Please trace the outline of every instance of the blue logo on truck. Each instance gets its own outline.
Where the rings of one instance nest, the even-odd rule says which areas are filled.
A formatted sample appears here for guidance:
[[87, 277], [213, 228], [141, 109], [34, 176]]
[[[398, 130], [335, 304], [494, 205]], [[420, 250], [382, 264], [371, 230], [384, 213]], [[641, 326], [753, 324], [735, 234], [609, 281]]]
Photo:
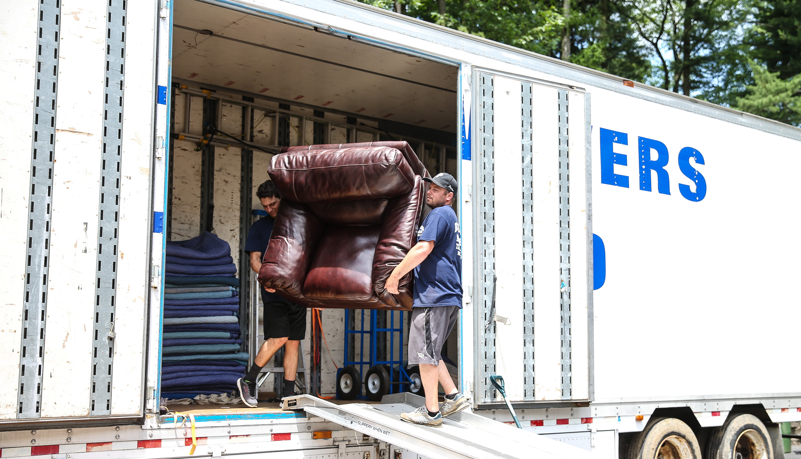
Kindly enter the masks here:
[[[639, 137], [638, 142], [639, 164], [639, 188], [643, 191], [653, 191], [652, 172], [656, 172], [657, 190], [660, 194], [670, 195], [670, 180], [669, 173], [665, 168], [671, 159], [665, 144], [657, 140]], [[614, 144], [628, 145], [628, 137], [626, 133], [600, 128], [601, 183], [629, 189], [629, 176], [615, 173], [615, 165], [628, 166], [628, 155], [614, 152]], [[680, 194], [686, 199], [693, 202], [699, 202], [705, 198], [707, 186], [704, 176], [691, 164], [690, 159], [694, 161], [695, 165], [705, 165], [704, 158], [699, 151], [691, 147], [686, 147], [680, 150], [677, 160], [680, 172], [693, 183], [691, 185], [680, 183], [678, 187]], [[652, 154], [655, 150], [657, 159], [652, 159]]]

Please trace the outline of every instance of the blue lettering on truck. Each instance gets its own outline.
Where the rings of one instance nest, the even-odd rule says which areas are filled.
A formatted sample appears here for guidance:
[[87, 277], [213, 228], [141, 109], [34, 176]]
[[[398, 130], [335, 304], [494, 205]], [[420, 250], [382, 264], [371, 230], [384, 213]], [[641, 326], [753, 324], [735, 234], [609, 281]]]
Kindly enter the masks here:
[[[660, 194], [670, 195], [670, 182], [669, 173], [666, 167], [669, 162], [670, 158], [667, 146], [660, 141], [643, 137], [638, 137], [639, 165], [639, 185], [640, 190], [649, 192], [653, 191], [652, 172], [656, 172], [657, 190]], [[614, 144], [628, 145], [628, 134], [621, 132], [600, 128], [601, 183], [625, 188], [629, 188], [629, 176], [616, 173], [615, 166], [627, 166], [628, 162], [627, 155], [614, 152]], [[694, 161], [696, 165], [705, 165], [704, 158], [699, 151], [691, 147], [685, 147], [678, 154], [678, 166], [683, 175], [692, 181], [692, 185], [680, 184], [678, 186], [681, 196], [692, 202], [699, 202], [705, 198], [707, 189], [706, 181], [702, 173], [691, 164], [690, 160]], [[655, 150], [657, 154], [656, 159], [652, 159], [652, 154]]]

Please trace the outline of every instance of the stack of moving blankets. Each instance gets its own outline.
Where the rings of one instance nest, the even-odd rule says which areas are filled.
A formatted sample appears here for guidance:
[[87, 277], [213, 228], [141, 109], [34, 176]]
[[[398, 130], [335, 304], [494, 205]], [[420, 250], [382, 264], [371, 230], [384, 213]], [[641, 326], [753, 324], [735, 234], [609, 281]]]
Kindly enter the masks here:
[[162, 397], [169, 399], [192, 398], [201, 394], [214, 394], [229, 393], [236, 388], [236, 380], [244, 375], [249, 354], [241, 352], [240, 326], [238, 317], [239, 305], [237, 270], [232, 258], [229, 244], [211, 233], [205, 232], [198, 237], [185, 241], [167, 243], [166, 252], [162, 360]]

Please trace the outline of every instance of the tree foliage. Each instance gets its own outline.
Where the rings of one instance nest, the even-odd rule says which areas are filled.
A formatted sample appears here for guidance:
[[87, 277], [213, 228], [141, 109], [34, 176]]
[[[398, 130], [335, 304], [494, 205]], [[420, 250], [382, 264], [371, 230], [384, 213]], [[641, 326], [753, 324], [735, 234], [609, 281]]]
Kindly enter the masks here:
[[801, 74], [801, 0], [359, 0], [365, 3], [548, 56], [568, 60], [574, 63], [719, 104], [729, 106], [793, 124], [801, 123], [796, 111], [798, 91], [796, 75]]

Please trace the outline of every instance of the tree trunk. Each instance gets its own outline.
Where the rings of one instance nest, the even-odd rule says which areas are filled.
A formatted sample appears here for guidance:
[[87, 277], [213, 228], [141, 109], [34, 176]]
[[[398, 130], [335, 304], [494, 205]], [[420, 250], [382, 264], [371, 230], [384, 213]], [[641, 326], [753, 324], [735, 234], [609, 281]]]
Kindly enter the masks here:
[[691, 89], [691, 78], [690, 80], [691, 67], [690, 63], [691, 59], [691, 40], [693, 23], [691, 22], [694, 15], [695, 0], [686, 0], [685, 4], [683, 40], [682, 47], [682, 64], [681, 68], [682, 74], [682, 88], [683, 94], [689, 96]]
[[570, 61], [571, 54], [571, 50], [570, 27], [569, 28], [570, 12], [571, 7], [570, 4], [570, 0], [564, 0], [563, 7], [565, 26], [563, 32], [561, 47], [561, 59], [566, 61]]
[[609, 70], [609, 65], [607, 52], [608, 42], [607, 26], [609, 15], [609, 0], [601, 0], [600, 11], [601, 15], [600, 30], [600, 42], [602, 47], [603, 61], [603, 70]]
[[438, 13], [442, 16], [444, 16], [446, 13], [446, 0], [438, 0]]

